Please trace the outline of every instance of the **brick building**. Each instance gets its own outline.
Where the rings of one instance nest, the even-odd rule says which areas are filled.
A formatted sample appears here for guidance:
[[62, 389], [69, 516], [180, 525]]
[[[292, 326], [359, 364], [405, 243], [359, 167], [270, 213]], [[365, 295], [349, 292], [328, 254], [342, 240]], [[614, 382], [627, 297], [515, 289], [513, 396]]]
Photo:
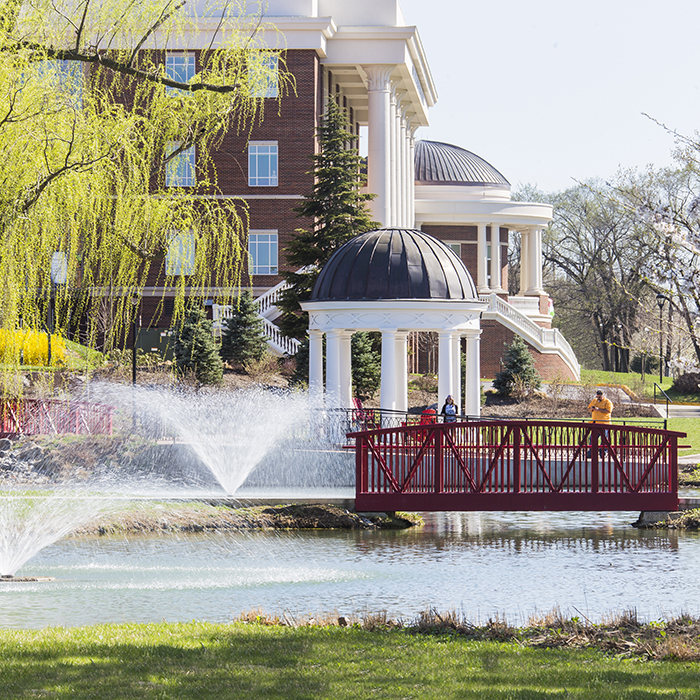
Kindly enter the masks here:
[[[436, 103], [437, 93], [416, 27], [406, 26], [397, 0], [269, 0], [265, 20], [280, 32], [270, 34], [270, 53], [263, 57], [271, 66], [264, 119], [245, 134], [227, 134], [213, 157], [221, 197], [244, 198], [249, 208], [248, 275], [243, 283], [256, 295], [273, 350], [294, 353], [294, 343], [280, 337], [274, 325], [277, 312], [274, 302], [282, 281], [279, 272], [288, 269], [283, 250], [296, 229], [303, 225], [293, 210], [312, 186], [310, 156], [317, 150], [316, 129], [328, 98], [332, 97], [345, 109], [354, 132], [366, 137], [369, 191], [377, 195], [371, 205], [373, 217], [385, 227], [418, 228], [444, 242], [460, 256], [475, 281], [480, 298], [489, 304], [482, 318], [481, 376], [492, 377], [498, 369], [504, 343], [518, 333], [528, 342], [542, 376], [578, 376], [579, 368], [571, 348], [551, 325], [549, 299], [542, 285], [541, 232], [551, 219], [551, 206], [511, 201], [508, 181], [494, 168], [474, 154], [452, 145], [414, 140], [417, 128], [428, 124], [428, 109]], [[166, 51], [166, 69], [182, 80], [195, 74], [199, 49], [210, 40], [205, 26], [194, 41]], [[520, 290], [515, 296], [508, 296], [508, 231], [520, 231], [523, 251]], [[195, 184], [197, 156], [194, 151], [182, 155], [170, 170], [171, 183], [180, 187]], [[287, 71], [294, 77], [295, 89], [278, 99], [278, 84], [274, 72], [280, 36]], [[227, 310], [211, 301], [215, 325], [225, 316]], [[151, 287], [144, 294], [163, 295], [163, 288]], [[167, 304], [159, 325], [168, 325]], [[150, 302], [144, 298], [146, 317]]]

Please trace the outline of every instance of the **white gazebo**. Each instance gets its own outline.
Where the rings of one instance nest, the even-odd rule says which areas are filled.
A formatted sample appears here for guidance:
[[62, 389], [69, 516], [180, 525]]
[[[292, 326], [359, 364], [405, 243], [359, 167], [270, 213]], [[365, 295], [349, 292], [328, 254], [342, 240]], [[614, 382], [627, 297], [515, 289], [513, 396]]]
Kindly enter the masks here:
[[380, 331], [382, 335], [381, 371], [381, 409], [407, 411], [407, 338], [410, 331], [433, 331], [438, 333], [439, 343], [438, 384], [439, 402], [449, 394], [461, 396], [460, 348], [462, 336], [466, 338], [465, 406], [460, 409], [469, 416], [478, 416], [480, 412], [480, 315], [486, 305], [480, 301], [472, 278], [461, 260], [449, 247], [430, 235], [417, 230], [386, 228], [358, 235], [336, 251], [319, 275], [310, 301], [301, 304], [310, 316], [309, 388], [312, 399], [321, 404], [324, 394], [323, 359], [323, 333], [326, 337], [325, 401], [328, 407], [352, 408], [351, 335], [358, 331]]

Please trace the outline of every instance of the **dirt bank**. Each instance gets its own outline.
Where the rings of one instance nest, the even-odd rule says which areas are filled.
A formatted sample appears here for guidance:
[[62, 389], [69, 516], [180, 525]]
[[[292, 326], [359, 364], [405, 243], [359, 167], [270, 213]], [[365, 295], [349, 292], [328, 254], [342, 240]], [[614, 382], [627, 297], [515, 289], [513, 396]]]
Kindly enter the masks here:
[[195, 501], [169, 502], [142, 502], [129, 505], [122, 511], [106, 515], [73, 533], [77, 536], [125, 533], [145, 533], [201, 532], [223, 530], [326, 529], [363, 530], [372, 529], [405, 529], [423, 523], [417, 516], [410, 514], [364, 516], [333, 505], [313, 505], [293, 504], [270, 506], [238, 507]]

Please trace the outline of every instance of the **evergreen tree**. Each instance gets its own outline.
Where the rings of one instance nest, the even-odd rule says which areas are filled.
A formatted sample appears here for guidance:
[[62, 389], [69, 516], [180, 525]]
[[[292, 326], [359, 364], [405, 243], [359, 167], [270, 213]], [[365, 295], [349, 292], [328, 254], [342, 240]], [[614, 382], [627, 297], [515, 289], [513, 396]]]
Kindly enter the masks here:
[[289, 337], [304, 339], [308, 328], [308, 315], [301, 310], [300, 303], [310, 298], [314, 285], [322, 267], [339, 247], [358, 234], [377, 228], [378, 224], [372, 220], [366, 203], [375, 195], [361, 193], [360, 189], [364, 184], [361, 168], [362, 162], [355, 145], [359, 137], [349, 132], [346, 114], [331, 98], [319, 129], [320, 153], [313, 156], [315, 182], [312, 191], [295, 211], [297, 215], [311, 220], [313, 224], [310, 230], [299, 229], [285, 251], [287, 261], [296, 269], [304, 269], [304, 272], [286, 272], [282, 274], [291, 287], [284, 291], [278, 306], [283, 312], [279, 328]]
[[381, 356], [373, 347], [373, 343], [369, 333], [361, 331], [353, 334], [351, 342], [352, 362], [352, 377], [356, 396], [363, 399], [370, 398], [375, 394], [380, 385], [381, 379]]
[[516, 335], [511, 344], [506, 346], [507, 349], [503, 359], [503, 369], [497, 374], [492, 386], [503, 396], [513, 396], [520, 397], [525, 396], [538, 389], [541, 384], [541, 380], [535, 368], [534, 360], [523, 339]]
[[253, 360], [260, 361], [265, 354], [267, 345], [263, 332], [263, 322], [258, 314], [256, 305], [252, 295], [249, 291], [244, 291], [237, 299], [237, 303], [233, 308], [233, 312], [230, 318], [225, 321], [222, 336], [221, 354], [224, 359], [236, 363], [245, 364]]
[[193, 372], [197, 380], [203, 384], [216, 384], [221, 381], [223, 374], [223, 364], [212, 331], [212, 324], [206, 317], [203, 307], [198, 303], [190, 302], [187, 306], [183, 320], [177, 332], [174, 344], [174, 352], [177, 368], [180, 373]]

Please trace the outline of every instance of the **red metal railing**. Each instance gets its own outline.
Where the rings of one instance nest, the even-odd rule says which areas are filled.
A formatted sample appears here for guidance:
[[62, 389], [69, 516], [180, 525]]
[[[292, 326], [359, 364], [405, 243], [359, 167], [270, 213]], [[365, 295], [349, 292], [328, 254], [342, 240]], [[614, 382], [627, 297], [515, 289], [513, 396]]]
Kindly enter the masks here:
[[11, 399], [0, 402], [0, 436], [4, 437], [22, 435], [53, 434], [112, 434], [113, 407], [101, 404], [56, 400], [28, 399]]
[[370, 430], [348, 434], [355, 438], [356, 460], [356, 509], [367, 511], [406, 510], [676, 510], [678, 505], [677, 482], [677, 440], [683, 433], [645, 427], [540, 421], [476, 421], [471, 422]]

